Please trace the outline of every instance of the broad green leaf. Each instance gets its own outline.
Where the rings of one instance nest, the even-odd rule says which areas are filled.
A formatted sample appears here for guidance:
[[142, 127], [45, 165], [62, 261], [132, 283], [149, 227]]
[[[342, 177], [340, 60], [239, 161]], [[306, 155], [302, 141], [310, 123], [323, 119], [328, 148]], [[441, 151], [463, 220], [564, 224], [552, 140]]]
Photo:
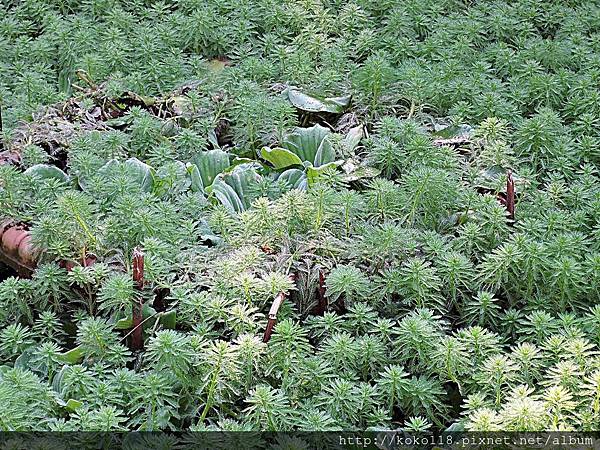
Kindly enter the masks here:
[[214, 149], [216, 150], [204, 151], [196, 154], [192, 159], [192, 163], [196, 166], [197, 170], [192, 172], [192, 186], [195, 191], [202, 191], [212, 184], [216, 176], [222, 172], [230, 166], [230, 154], [219, 149]]
[[263, 147], [260, 154], [262, 158], [269, 162], [273, 165], [275, 169], [280, 169], [285, 168], [296, 165], [302, 165], [302, 160], [295, 154], [289, 150], [282, 148], [277, 147], [272, 149], [268, 147]]
[[72, 412], [84, 405], [83, 404], [81, 401], [73, 399], [70, 399], [66, 402], [65, 407], [66, 409]]
[[131, 158], [123, 163], [131, 177], [137, 181], [141, 185], [143, 192], [151, 192], [153, 188], [154, 182], [154, 172], [152, 168], [148, 165], [142, 162], [136, 158]]
[[199, 233], [200, 241], [208, 241], [212, 245], [219, 245], [222, 241], [222, 237], [215, 235], [205, 218], [197, 221], [197, 226], [196, 228]]
[[506, 169], [497, 165], [496, 165], [480, 170], [474, 183], [475, 187], [479, 188], [488, 189], [494, 191], [499, 191], [505, 188], [506, 183], [505, 178], [507, 171]]
[[53, 378], [52, 379], [52, 388], [57, 394], [62, 395], [63, 389], [63, 384], [62, 386], [63, 379], [65, 372], [69, 370], [68, 365], [63, 365], [65, 366], [62, 366], [61, 370], [54, 374]]
[[232, 187], [223, 180], [220, 174], [206, 192], [212, 193], [220, 203], [224, 205], [228, 209], [233, 212], [240, 212], [246, 210], [245, 206], [240, 197], [233, 187]]
[[230, 173], [223, 173], [218, 175], [212, 184], [206, 191], [212, 193], [225, 207], [234, 212], [240, 212], [245, 210], [250, 207], [251, 202], [252, 190], [262, 178], [256, 171], [258, 166], [254, 164], [243, 164], [235, 167]]
[[[495, 165], [484, 169], [480, 170], [473, 184], [476, 188], [480, 188], [495, 191], [504, 191], [506, 187], [506, 178], [508, 169], [499, 165]], [[512, 171], [512, 176], [514, 181], [517, 186], [522, 186], [527, 184], [527, 180], [514, 171]]]
[[115, 329], [120, 330], [124, 330], [132, 328], [133, 324], [133, 321], [131, 317], [127, 317], [121, 319], [117, 321], [114, 327]]
[[64, 172], [56, 166], [45, 164], [37, 164], [27, 169], [24, 174], [40, 179], [56, 179], [62, 182], [67, 183], [70, 181], [70, 177]]
[[326, 137], [321, 143], [315, 156], [313, 163], [314, 167], [319, 167], [330, 163], [335, 160], [335, 153], [331, 144], [329, 140]]
[[257, 168], [258, 170], [258, 166], [264, 166], [260, 161], [256, 161], [256, 160], [244, 157], [235, 157], [231, 163], [231, 165], [223, 172], [230, 172], [237, 166], [244, 164], [254, 164]]
[[[99, 169], [95, 175], [103, 179], [107, 179], [112, 177], [116, 174], [118, 170], [123, 168], [122, 163], [116, 159], [112, 159], [108, 161]], [[87, 177], [83, 177], [78, 179], [80, 187], [85, 191], [88, 187], [88, 181]]]
[[144, 96], [133, 93], [130, 92], [129, 95], [133, 98], [143, 102], [145, 106], [150, 107], [148, 106], [153, 106], [156, 102], [157, 101], [154, 97], [148, 96]]
[[[308, 128], [296, 128], [291, 134], [287, 135], [282, 143], [282, 147], [289, 150], [298, 156], [303, 161], [307, 161], [315, 165], [315, 159], [325, 138], [332, 132], [318, 124]], [[329, 149], [325, 149], [321, 151], [321, 159], [324, 156], [329, 156], [328, 153], [331, 149], [329, 145]], [[327, 153], [327, 155], [323, 155], [323, 153]]]
[[155, 173], [154, 193], [160, 196], [166, 194], [187, 191], [191, 184], [191, 179], [187, 176], [188, 172], [188, 169], [184, 163], [180, 161], [172, 161], [161, 166]]
[[457, 422], [452, 423], [445, 431], [445, 432], [450, 433], [455, 432], [453, 433], [460, 432], [464, 432], [465, 430], [465, 425], [462, 423], [457, 421]]
[[288, 169], [279, 175], [278, 180], [286, 183], [290, 189], [294, 189], [307, 190], [307, 177], [305, 171], [298, 169]]
[[126, 114], [126, 115], [119, 117], [113, 118], [106, 121], [105, 124], [109, 126], [118, 128], [121, 127], [128, 126], [132, 124], [134, 119], [134, 116], [130, 114]]
[[170, 98], [170, 107], [174, 113], [180, 116], [183, 116], [192, 114], [194, 110], [194, 105], [190, 98], [184, 95], [176, 96]]
[[221, 72], [226, 67], [227, 63], [228, 62], [218, 59], [213, 59], [209, 61], [208, 60], [207, 65], [208, 67], [211, 72]]
[[220, 147], [218, 140], [218, 138], [214, 129], [211, 129], [208, 133], [208, 134], [207, 138], [209, 143], [216, 149], [219, 149]]
[[[156, 310], [148, 304], [144, 304], [142, 308], [142, 320], [146, 322], [141, 326], [145, 329], [149, 326], [153, 324], [153, 321], [145, 320], [151, 317], [157, 315]], [[120, 330], [124, 330], [129, 329], [133, 327], [133, 321], [132, 317], [126, 317], [117, 321], [114, 328]]]
[[203, 184], [200, 172], [197, 166], [194, 164], [187, 163], [186, 169], [190, 177], [191, 181], [191, 187], [192, 191], [197, 192], [203, 192]]
[[289, 100], [293, 106], [300, 110], [314, 113], [325, 112], [339, 114], [343, 112], [350, 104], [351, 96], [349, 95], [339, 97], [327, 98], [323, 98], [306, 94], [296, 89], [291, 88], [284, 90], [284, 95], [287, 94]]
[[78, 346], [64, 353], [60, 354], [60, 360], [65, 363], [70, 364], [76, 364], [83, 359], [83, 350]]
[[381, 170], [371, 166], [361, 166], [351, 173], [346, 175], [343, 177], [344, 181], [349, 182], [356, 181], [360, 179], [371, 178], [375, 178], [381, 174]]
[[450, 228], [455, 226], [464, 224], [468, 219], [468, 215], [464, 212], [459, 212], [450, 215], [440, 220], [440, 228]]
[[[72, 412], [84, 405], [81, 401], [70, 398], [69, 400], [65, 402], [62, 398], [58, 397], [55, 397], [55, 400], [58, 405], [66, 409], [71, 412]], [[56, 391], [60, 394], [62, 394], [62, 390], [60, 391]]]

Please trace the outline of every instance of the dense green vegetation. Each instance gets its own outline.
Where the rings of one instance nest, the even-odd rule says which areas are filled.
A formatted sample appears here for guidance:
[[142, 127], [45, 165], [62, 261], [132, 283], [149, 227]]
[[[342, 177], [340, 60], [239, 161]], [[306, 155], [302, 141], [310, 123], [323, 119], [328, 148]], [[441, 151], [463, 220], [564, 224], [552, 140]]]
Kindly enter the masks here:
[[[0, 165], [0, 217], [24, 222], [42, 255], [31, 280], [7, 273], [0, 285], [0, 430], [240, 430], [401, 428], [407, 430], [600, 430], [600, 177], [600, 6], [589, 1], [327, 0], [7, 0], [0, 7], [0, 90], [6, 147], [22, 154], [20, 163]], [[141, 297], [144, 302], [144, 351], [129, 350], [132, 307]], [[145, 289], [140, 295], [132, 280], [131, 257], [136, 245], [145, 251]], [[279, 292], [288, 293], [269, 343], [262, 343], [269, 307]], [[497, 197], [504, 192], [509, 169], [515, 178], [517, 198], [514, 221]], [[318, 315], [321, 273], [328, 311]], [[60, 111], [42, 108], [75, 97]], [[101, 119], [101, 111], [124, 111]]]

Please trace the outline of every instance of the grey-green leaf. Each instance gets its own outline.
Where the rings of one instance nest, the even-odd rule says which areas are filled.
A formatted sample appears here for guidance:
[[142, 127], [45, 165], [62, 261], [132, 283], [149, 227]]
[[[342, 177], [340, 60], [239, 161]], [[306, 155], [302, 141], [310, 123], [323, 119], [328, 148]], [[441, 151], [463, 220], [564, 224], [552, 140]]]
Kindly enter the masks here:
[[288, 169], [280, 174], [278, 180], [285, 183], [291, 189], [295, 189], [306, 190], [308, 184], [307, 177], [305, 171], [298, 169]]
[[45, 164], [37, 164], [27, 169], [24, 173], [30, 176], [41, 179], [56, 179], [62, 182], [67, 183], [70, 181], [70, 177], [64, 172], [56, 166]]
[[[199, 152], [192, 158], [192, 162], [198, 169], [196, 173], [192, 173], [193, 188], [196, 190], [203, 190], [212, 184], [216, 176], [229, 167], [231, 162], [231, 156], [230, 154], [219, 149], [214, 150]], [[194, 179], [194, 175], [199, 178]]]
[[159, 318], [160, 323], [164, 328], [169, 329], [176, 329], [176, 312], [177, 311], [174, 310], [162, 313], [161, 312], [160, 320]]
[[313, 164], [316, 168], [330, 163], [335, 161], [335, 152], [328, 138], [324, 138], [319, 147], [314, 159]]
[[144, 192], [151, 192], [153, 188], [154, 184], [154, 172], [152, 167], [142, 162], [136, 158], [131, 158], [123, 163], [125, 165], [130, 176], [138, 182]]
[[353, 151], [357, 147], [361, 140], [364, 136], [364, 126], [360, 124], [359, 126], [351, 128], [348, 132], [344, 138], [344, 144], [347, 151]]
[[[283, 140], [282, 147], [289, 150], [295, 154], [303, 161], [308, 161], [315, 165], [315, 160], [323, 142], [332, 131], [318, 124], [317, 124], [309, 128], [297, 128]], [[330, 144], [328, 149], [321, 150], [321, 154], [320, 158], [323, 158], [323, 152], [329, 157], [329, 152], [332, 151]]]
[[300, 110], [314, 113], [325, 112], [339, 114], [343, 112], [349, 105], [352, 97], [349, 95], [337, 97], [323, 98], [316, 96], [312, 96], [292, 88], [290, 88], [283, 92], [287, 95], [289, 100], [293, 106]]
[[261, 176], [257, 173], [255, 164], [243, 164], [235, 167], [230, 173], [223, 173], [218, 175], [212, 184], [206, 191], [211, 193], [227, 208], [233, 212], [240, 212], [245, 210], [250, 207], [252, 194], [253, 189], [261, 179]]

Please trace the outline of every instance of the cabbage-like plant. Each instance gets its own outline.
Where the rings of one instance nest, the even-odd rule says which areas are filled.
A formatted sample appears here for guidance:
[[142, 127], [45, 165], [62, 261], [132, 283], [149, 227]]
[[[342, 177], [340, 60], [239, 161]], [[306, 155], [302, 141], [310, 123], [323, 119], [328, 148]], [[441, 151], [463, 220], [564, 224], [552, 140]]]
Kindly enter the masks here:
[[285, 136], [279, 147], [272, 148], [264, 147], [261, 149], [260, 156], [267, 161], [276, 169], [284, 169], [296, 166], [304, 167], [305, 177], [309, 184], [314, 182], [318, 176], [329, 168], [340, 164], [336, 160], [336, 154], [333, 146], [330, 140], [331, 131], [318, 124], [308, 128], [297, 128], [291, 133]]

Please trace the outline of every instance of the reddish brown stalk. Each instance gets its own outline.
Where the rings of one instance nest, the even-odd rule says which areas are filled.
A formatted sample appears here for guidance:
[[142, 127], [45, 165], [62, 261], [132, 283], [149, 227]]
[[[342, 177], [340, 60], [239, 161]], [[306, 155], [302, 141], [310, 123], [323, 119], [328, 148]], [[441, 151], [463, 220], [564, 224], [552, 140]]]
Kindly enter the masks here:
[[2, 150], [4, 149], [3, 136], [3, 125], [2, 110], [2, 106], [0, 103], [0, 150]]
[[318, 315], [322, 315], [326, 312], [327, 308], [327, 300], [325, 295], [326, 291], [325, 286], [325, 276], [323, 271], [321, 270], [319, 273], [318, 300], [319, 299], [318, 303], [317, 312]]
[[[143, 326], [142, 328], [143, 314], [142, 312], [143, 304], [142, 296], [140, 296], [139, 302], [134, 303], [133, 308], [133, 330], [131, 338], [131, 350], [138, 350], [142, 349], [144, 344], [143, 339]], [[140, 291], [140, 295], [144, 286], [144, 254], [140, 249], [136, 247], [133, 252], [133, 279], [136, 290]]]
[[509, 170], [507, 174], [506, 202], [506, 208], [508, 212], [510, 220], [514, 220], [515, 212], [515, 186], [511, 171]]
[[[268, 315], [268, 321], [266, 329], [263, 338], [263, 342], [266, 343], [270, 340], [274, 327], [277, 322], [277, 315], [280, 308], [287, 295], [285, 292], [280, 292], [275, 298]], [[291, 281], [295, 281], [295, 275], [290, 275], [289, 277]]]

